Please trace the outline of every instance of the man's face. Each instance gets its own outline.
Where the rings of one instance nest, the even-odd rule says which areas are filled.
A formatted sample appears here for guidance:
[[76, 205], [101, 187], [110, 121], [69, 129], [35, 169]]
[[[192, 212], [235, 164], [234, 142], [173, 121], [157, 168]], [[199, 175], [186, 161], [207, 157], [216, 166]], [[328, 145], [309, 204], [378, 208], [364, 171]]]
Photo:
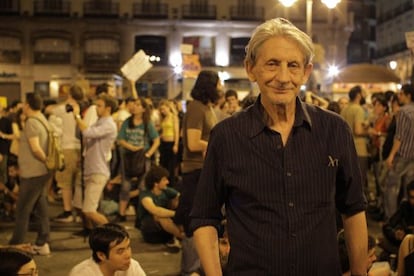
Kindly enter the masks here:
[[239, 106], [239, 102], [237, 98], [234, 96], [230, 96], [226, 98], [227, 103], [229, 104], [229, 108], [231, 111], [235, 111], [237, 110]]
[[307, 81], [312, 69], [312, 64], [304, 66], [304, 56], [300, 49], [295, 42], [280, 36], [269, 39], [262, 44], [257, 53], [256, 64], [246, 64], [246, 70], [250, 80], [257, 83], [261, 92], [261, 99], [262, 103], [265, 107], [271, 105], [294, 105], [296, 96], [299, 94], [301, 86]]
[[168, 184], [169, 184], [169, 181], [167, 177], [162, 177], [160, 181], [159, 181], [157, 185], [159, 186], [157, 187], [161, 190], [165, 190], [166, 189]]
[[110, 109], [105, 106], [105, 102], [103, 100], [99, 99], [96, 102], [96, 109], [98, 117], [102, 117], [109, 114], [106, 113], [108, 113], [108, 109]]
[[109, 267], [113, 270], [115, 271], [119, 270], [121, 271], [125, 271], [129, 268], [131, 261], [131, 254], [130, 239], [126, 238], [122, 242], [117, 245], [116, 246], [114, 241], [110, 246], [110, 250], [107, 259], [105, 256], [103, 261], [105, 265]]
[[338, 102], [341, 112], [349, 103], [349, 99], [344, 97], [343, 97], [339, 99]]

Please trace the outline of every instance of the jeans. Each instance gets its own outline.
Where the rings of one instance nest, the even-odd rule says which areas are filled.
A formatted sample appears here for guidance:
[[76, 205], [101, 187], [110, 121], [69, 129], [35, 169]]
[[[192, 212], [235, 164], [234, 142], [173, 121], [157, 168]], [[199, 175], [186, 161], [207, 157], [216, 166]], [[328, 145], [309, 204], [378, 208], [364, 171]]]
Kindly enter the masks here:
[[15, 226], [12, 237], [9, 244], [19, 244], [25, 242], [24, 239], [28, 230], [30, 215], [33, 210], [37, 222], [39, 222], [37, 237], [35, 244], [40, 246], [48, 242], [50, 230], [48, 212], [48, 208], [46, 196], [46, 185], [51, 176], [51, 173], [41, 176], [29, 178], [21, 178], [18, 201], [17, 201]]
[[184, 276], [190, 275], [195, 272], [199, 272], [201, 267], [200, 259], [199, 259], [195, 246], [194, 242], [192, 237], [184, 237], [181, 242], [182, 246], [181, 270], [181, 275]]
[[406, 195], [406, 185], [410, 182], [414, 180], [414, 160], [408, 160], [404, 159], [399, 156], [395, 156], [393, 168], [388, 171], [388, 175], [385, 179], [384, 190], [384, 207], [385, 215], [387, 219], [391, 217], [396, 211], [399, 203], [398, 197], [400, 192], [400, 189], [403, 188], [404, 198]]

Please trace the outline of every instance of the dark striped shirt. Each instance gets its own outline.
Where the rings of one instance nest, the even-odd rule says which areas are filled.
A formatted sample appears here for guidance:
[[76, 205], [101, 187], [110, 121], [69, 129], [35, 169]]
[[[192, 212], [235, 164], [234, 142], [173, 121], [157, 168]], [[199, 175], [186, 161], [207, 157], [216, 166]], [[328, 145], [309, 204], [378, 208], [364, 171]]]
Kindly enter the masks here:
[[259, 97], [255, 104], [246, 110], [220, 123], [212, 130], [207, 154], [191, 216], [193, 229], [207, 225], [218, 225], [221, 218], [220, 208], [225, 202], [228, 230], [231, 247], [228, 267], [230, 275], [308, 275], [332, 276], [341, 275], [337, 249], [335, 207], [343, 214], [352, 215], [365, 210], [365, 201], [362, 190], [360, 172], [351, 130], [340, 116], [301, 102], [297, 99], [295, 121], [288, 142], [283, 146], [280, 135], [266, 126]]
[[409, 104], [404, 105], [396, 115], [397, 125], [395, 137], [401, 141], [401, 144], [398, 153], [402, 158], [410, 160], [414, 160], [414, 103], [410, 102]]

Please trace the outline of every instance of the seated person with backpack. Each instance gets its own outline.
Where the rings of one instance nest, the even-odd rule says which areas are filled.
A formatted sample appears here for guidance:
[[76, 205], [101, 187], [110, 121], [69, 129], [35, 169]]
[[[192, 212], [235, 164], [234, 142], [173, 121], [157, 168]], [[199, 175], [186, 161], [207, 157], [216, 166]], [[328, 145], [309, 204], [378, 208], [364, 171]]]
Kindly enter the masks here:
[[390, 253], [396, 254], [401, 243], [401, 242], [407, 234], [414, 234], [414, 181], [411, 181], [407, 186], [407, 195], [408, 199], [402, 201], [399, 207], [395, 213], [387, 222], [383, 227], [383, 232], [385, 239], [380, 245], [382, 248]]
[[144, 241], [151, 243], [165, 243], [169, 241], [173, 238], [174, 244], [173, 242], [174, 247], [179, 247], [177, 239], [182, 239], [184, 235], [178, 226], [172, 220], [175, 214], [174, 209], [178, 206], [179, 194], [176, 190], [167, 186], [169, 182], [168, 178], [169, 174], [167, 170], [159, 166], [153, 166], [148, 172], [145, 178], [145, 190], [140, 193], [139, 200], [138, 213], [137, 215], [140, 223], [139, 227], [141, 231]]

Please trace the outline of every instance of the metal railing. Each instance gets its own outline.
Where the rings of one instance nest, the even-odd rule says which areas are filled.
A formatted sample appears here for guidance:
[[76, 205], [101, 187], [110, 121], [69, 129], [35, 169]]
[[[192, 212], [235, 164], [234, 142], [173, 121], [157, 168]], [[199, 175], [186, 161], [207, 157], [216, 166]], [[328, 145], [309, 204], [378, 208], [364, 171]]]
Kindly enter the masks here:
[[0, 15], [19, 15], [20, 11], [19, 1], [13, 0], [1, 0], [0, 3]]
[[0, 63], [6, 63], [15, 64], [19, 64], [21, 61], [21, 51], [19, 50], [0, 50]]
[[35, 51], [34, 54], [34, 63], [37, 64], [70, 64], [71, 62], [71, 53], [69, 52], [55, 52], [39, 51]]
[[264, 19], [264, 9], [263, 7], [251, 6], [231, 6], [230, 9], [230, 19], [233, 20], [238, 20], [257, 21], [263, 21]]
[[216, 7], [215, 5], [182, 5], [182, 18], [185, 19], [211, 19], [215, 20], [217, 16]]
[[110, 17], [114, 18], [119, 17], [119, 3], [115, 3], [111, 1], [100, 1], [93, 0], [89, 1], [84, 2], [84, 16], [87, 17], [106, 17], [106, 18]]
[[144, 18], [163, 19], [167, 19], [168, 17], [168, 4], [154, 3], [156, 4], [146, 3], [134, 3], [133, 6], [133, 17], [136, 18]]
[[70, 15], [71, 7], [70, 1], [66, 0], [37, 0], [33, 2], [33, 7], [34, 15], [51, 16], [68, 16]]

